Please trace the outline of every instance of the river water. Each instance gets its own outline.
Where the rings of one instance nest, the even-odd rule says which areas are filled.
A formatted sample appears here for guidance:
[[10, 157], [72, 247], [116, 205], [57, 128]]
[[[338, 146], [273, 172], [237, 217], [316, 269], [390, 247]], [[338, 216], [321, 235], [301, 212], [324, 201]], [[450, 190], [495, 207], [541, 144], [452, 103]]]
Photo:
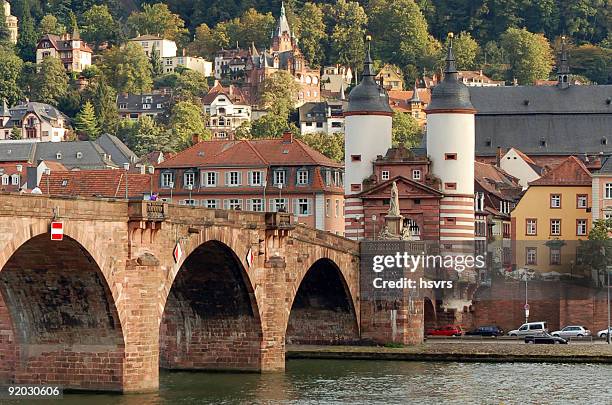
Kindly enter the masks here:
[[465, 363], [319, 360], [290, 360], [285, 373], [263, 374], [184, 372], [161, 372], [160, 391], [154, 394], [139, 395], [65, 394], [62, 401], [36, 401], [42, 403], [102, 405], [111, 404], [127, 405], [204, 404], [365, 404], [373, 403], [390, 404], [555, 404], [612, 404], [612, 364], [545, 364], [523, 363]]

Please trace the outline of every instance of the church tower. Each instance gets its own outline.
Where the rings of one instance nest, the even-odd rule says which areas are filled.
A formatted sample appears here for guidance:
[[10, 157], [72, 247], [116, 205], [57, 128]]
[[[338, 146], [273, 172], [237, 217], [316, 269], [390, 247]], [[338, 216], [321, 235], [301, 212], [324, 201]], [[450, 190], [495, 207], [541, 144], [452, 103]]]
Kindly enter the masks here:
[[558, 86], [561, 88], [565, 88], [569, 87], [570, 83], [570, 69], [568, 60], [568, 56], [566, 46], [565, 38], [563, 35], [562, 40], [562, 45], [560, 59], [557, 70], [558, 82]]
[[452, 47], [452, 33], [451, 38], [447, 56], [444, 80], [432, 90], [431, 101], [426, 110], [427, 116], [427, 153], [431, 161], [431, 173], [441, 180], [441, 190], [444, 194], [440, 204], [440, 240], [474, 240], [474, 171], [475, 149], [475, 110], [471, 102], [468, 88], [458, 80], [458, 73]]
[[286, 15], [284, 4], [284, 1], [281, 5], [281, 9], [279, 18], [275, 29], [272, 35], [272, 45], [271, 50], [278, 52], [291, 51], [294, 47], [293, 39], [288, 21]]
[[385, 155], [388, 149], [392, 147], [392, 110], [389, 105], [387, 93], [374, 79], [373, 63], [370, 54], [370, 47], [368, 42], [368, 49], [364, 63], [361, 81], [350, 93], [348, 97], [348, 105], [344, 113], [345, 119], [345, 228], [347, 237], [359, 237], [356, 233], [363, 228], [363, 207], [361, 199], [355, 196], [363, 190], [362, 181], [373, 174], [373, 161], [380, 155]]
[[17, 44], [18, 28], [18, 20], [16, 16], [11, 15], [11, 7], [9, 2], [5, 0], [1, 0], [3, 4], [4, 16], [6, 23], [8, 29], [10, 34], [10, 40], [13, 44]]

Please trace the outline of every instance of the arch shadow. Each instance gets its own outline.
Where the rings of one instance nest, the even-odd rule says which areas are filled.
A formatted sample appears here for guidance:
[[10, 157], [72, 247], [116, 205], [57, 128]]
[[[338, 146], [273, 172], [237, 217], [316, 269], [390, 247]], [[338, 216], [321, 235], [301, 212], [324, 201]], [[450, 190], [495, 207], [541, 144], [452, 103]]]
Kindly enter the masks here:
[[261, 367], [262, 331], [260, 315], [254, 292], [247, 273], [234, 251], [224, 243], [217, 240], [209, 240], [195, 248], [184, 261], [176, 274], [167, 297], [160, 325], [160, 367], [168, 369], [191, 369], [260, 371]]
[[335, 262], [328, 258], [321, 258], [314, 262], [305, 274], [293, 299], [286, 328], [286, 344], [350, 344], [359, 341], [359, 331], [358, 320], [353, 299], [346, 281], [340, 269]]
[[4, 368], [0, 365], [0, 378], [10, 382], [40, 384], [52, 381], [67, 388], [122, 390], [123, 362], [125, 350], [124, 336], [119, 316], [111, 290], [101, 269], [87, 249], [75, 239], [65, 235], [63, 241], [51, 241], [48, 232], [31, 238], [16, 249], [0, 270], [0, 327], [7, 330], [4, 335], [11, 335], [13, 344], [0, 345], [0, 359], [5, 355], [10, 361], [3, 362]]

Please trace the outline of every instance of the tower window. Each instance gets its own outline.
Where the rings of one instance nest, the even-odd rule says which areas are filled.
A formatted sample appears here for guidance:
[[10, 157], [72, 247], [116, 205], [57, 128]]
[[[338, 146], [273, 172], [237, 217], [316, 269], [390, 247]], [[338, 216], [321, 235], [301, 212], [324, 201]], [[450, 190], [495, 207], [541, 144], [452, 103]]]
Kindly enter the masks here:
[[456, 183], [444, 183], [445, 189], [448, 190], [456, 190]]
[[390, 175], [389, 171], [385, 170], [384, 170], [382, 171], [381, 172], [381, 179], [384, 180], [389, 180], [390, 176]]
[[457, 160], [457, 154], [455, 153], [446, 153], [445, 156], [445, 160]]
[[351, 161], [356, 162], [360, 162], [361, 160], [361, 155], [351, 155]]
[[361, 184], [351, 184], [351, 191], [355, 191], [357, 192], [361, 191]]

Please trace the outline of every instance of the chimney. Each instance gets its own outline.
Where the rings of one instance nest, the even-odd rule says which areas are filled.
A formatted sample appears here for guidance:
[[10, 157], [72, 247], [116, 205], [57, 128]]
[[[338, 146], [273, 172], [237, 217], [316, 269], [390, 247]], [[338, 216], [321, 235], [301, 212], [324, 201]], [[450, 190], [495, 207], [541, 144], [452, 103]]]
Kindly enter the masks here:
[[282, 137], [283, 143], [292, 143], [294, 138], [293, 139], [293, 134], [289, 131], [285, 131]]
[[501, 159], [503, 155], [503, 151], [501, 147], [502, 146], [497, 146], [495, 164], [495, 166], [499, 168], [500, 167]]
[[184, 47], [182, 50], [182, 56], [185, 57], [186, 55], [186, 50]]
[[200, 142], [201, 138], [200, 140], [200, 135], [198, 134], [193, 134], [192, 137], [192, 144], [196, 144]]

